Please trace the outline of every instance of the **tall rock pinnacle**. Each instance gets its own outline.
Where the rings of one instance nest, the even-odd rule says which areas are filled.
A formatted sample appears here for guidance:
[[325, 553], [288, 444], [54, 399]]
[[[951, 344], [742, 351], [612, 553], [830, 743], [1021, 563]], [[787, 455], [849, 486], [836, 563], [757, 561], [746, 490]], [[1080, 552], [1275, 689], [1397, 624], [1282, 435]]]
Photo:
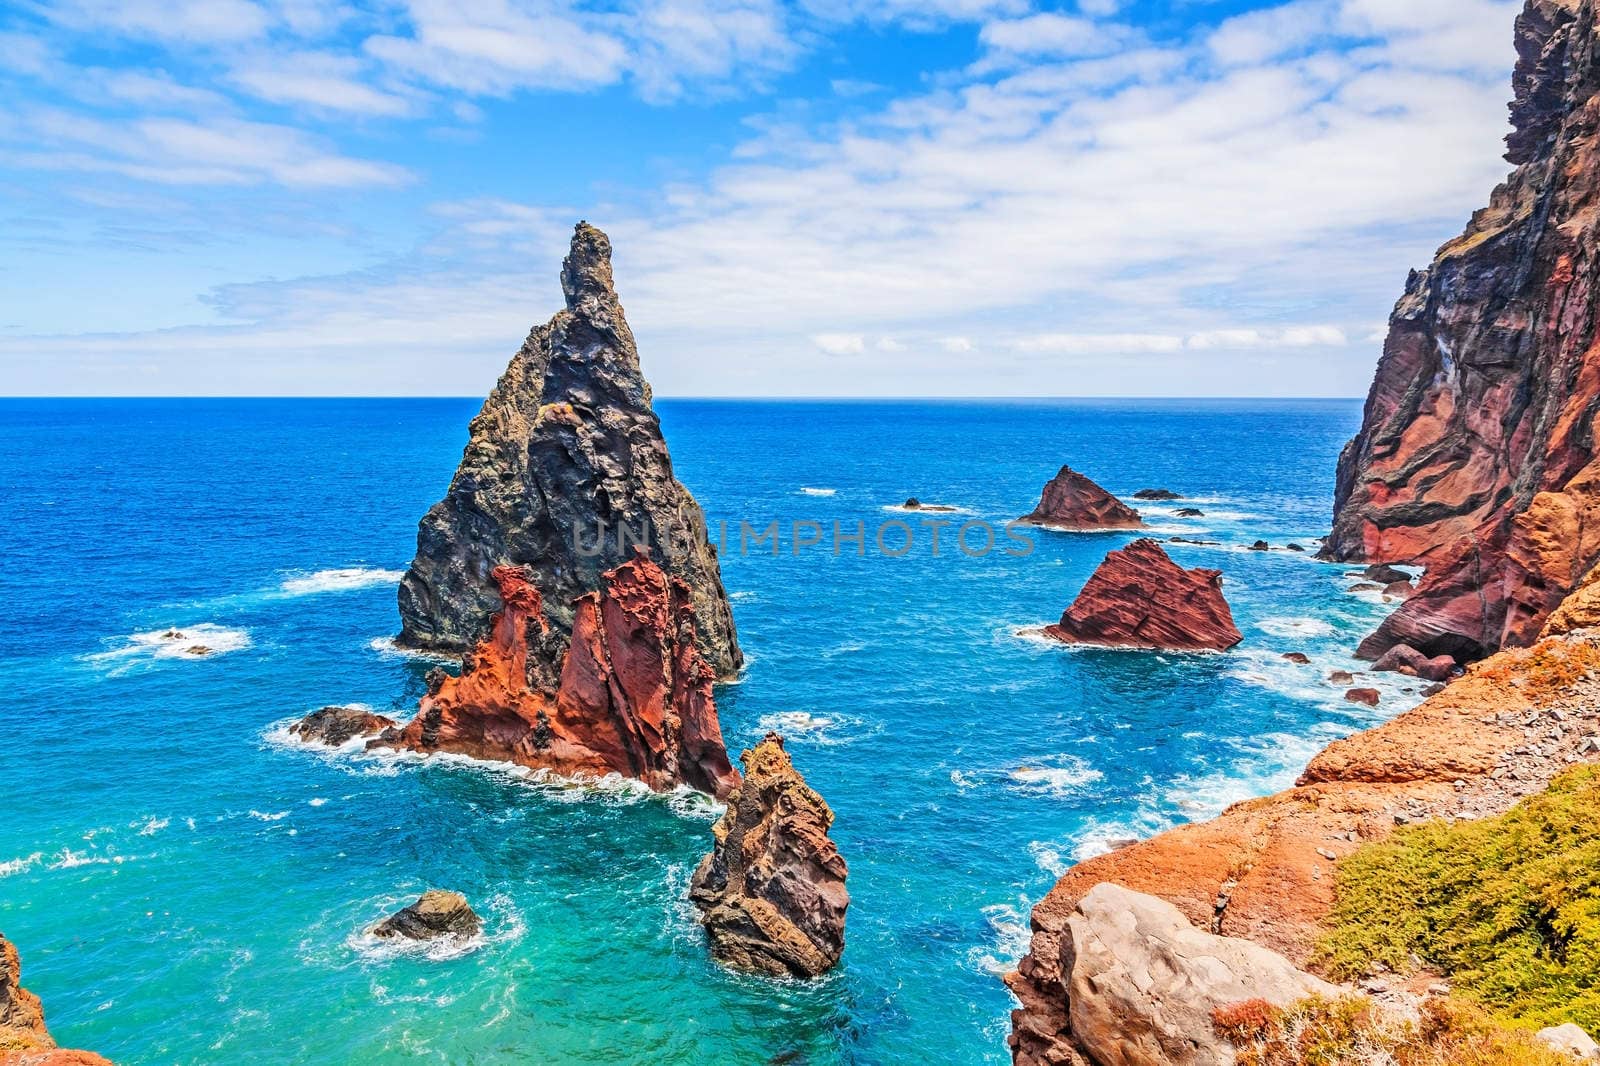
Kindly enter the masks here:
[[399, 641], [405, 647], [461, 654], [471, 649], [501, 605], [493, 570], [502, 565], [523, 566], [542, 595], [545, 628], [526, 663], [530, 687], [549, 692], [557, 686], [578, 598], [604, 588], [603, 574], [631, 560], [635, 542], [647, 542], [652, 559], [689, 589], [700, 653], [720, 678], [733, 675], [743, 662], [714, 550], [705, 540], [703, 511], [676, 479], [632, 336], [613, 285], [610, 241], [598, 228], [579, 222], [560, 275], [567, 308], [531, 332], [470, 425], [470, 438], [448, 492], [419, 523], [417, 554], [400, 585], [399, 604], [403, 625]]
[[1596, 300], [1600, 290], [1600, 141], [1595, 136], [1600, 83], [1600, 42], [1596, 33], [1596, 0], [1528, 0], [1514, 28], [1517, 54], [1507, 158], [1516, 168], [1459, 237], [1443, 246], [1427, 270], [1413, 273], [1394, 312], [1360, 430], [1340, 459], [1333, 532], [1322, 554], [1339, 561], [1415, 562], [1428, 568], [1417, 592], [1362, 645], [1361, 654], [1375, 658], [1397, 644], [1465, 660], [1535, 639], [1548, 614], [1600, 559], [1600, 456], [1594, 419], [1600, 396], [1600, 345], [1597, 341]]

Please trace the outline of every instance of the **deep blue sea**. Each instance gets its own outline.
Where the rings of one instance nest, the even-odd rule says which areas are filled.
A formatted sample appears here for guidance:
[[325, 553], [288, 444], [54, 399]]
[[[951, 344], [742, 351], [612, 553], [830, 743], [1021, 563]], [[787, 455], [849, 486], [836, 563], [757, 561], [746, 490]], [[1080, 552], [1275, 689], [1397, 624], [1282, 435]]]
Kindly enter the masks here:
[[[1031, 510], [1045, 481], [1068, 462], [1119, 494], [1166, 486], [1190, 499], [1144, 507], [1159, 532], [1220, 540], [1222, 547], [1170, 547], [1179, 563], [1220, 567], [1245, 644], [1223, 656], [1068, 650], [1028, 633], [1061, 614], [1102, 556], [1133, 535], [1030, 532], [1032, 555], [931, 553], [926, 531], [903, 558], [815, 549], [723, 556], [748, 669], [717, 696], [730, 749], [782, 730], [797, 765], [834, 808], [852, 896], [843, 966], [811, 985], [734, 976], [711, 964], [683, 892], [710, 839], [710, 804], [627, 788], [543, 783], [484, 766], [312, 753], [282, 741], [282, 723], [323, 704], [359, 702], [407, 716], [430, 664], [394, 653], [395, 583], [413, 554], [417, 519], [446, 489], [478, 402], [465, 400], [0, 401], [0, 733], [0, 929], [17, 943], [57, 1039], [124, 1063], [1003, 1063], [1011, 999], [998, 978], [1026, 949], [1028, 909], [1075, 860], [1287, 784], [1319, 746], [1414, 703], [1394, 677], [1378, 712], [1350, 705], [1326, 678], [1388, 608], [1351, 590], [1346, 570], [1291, 553], [1246, 551], [1256, 538], [1310, 545], [1328, 526], [1335, 456], [1360, 419], [1352, 402], [659, 402], [677, 473], [716, 522], [881, 524], [909, 496], [961, 508], [960, 521], [1003, 522]], [[362, 929], [430, 885], [463, 890], [487, 917], [485, 942], [453, 958], [378, 949]], [[215, 653], [198, 659], [156, 638], [171, 626]]]

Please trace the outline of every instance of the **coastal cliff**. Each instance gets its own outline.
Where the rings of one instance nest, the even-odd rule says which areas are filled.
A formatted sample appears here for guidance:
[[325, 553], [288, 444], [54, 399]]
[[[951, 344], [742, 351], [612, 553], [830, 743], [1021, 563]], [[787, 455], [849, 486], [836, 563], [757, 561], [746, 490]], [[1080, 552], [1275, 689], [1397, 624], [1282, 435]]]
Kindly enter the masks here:
[[109, 1061], [94, 1053], [59, 1048], [47, 1029], [39, 998], [22, 987], [20, 956], [14, 944], [0, 934], [0, 1066], [110, 1066]]
[[1066, 923], [1092, 888], [1106, 881], [1165, 900], [1201, 930], [1252, 941], [1303, 967], [1315, 967], [1314, 948], [1335, 899], [1335, 875], [1340, 863], [1365, 844], [1385, 839], [1400, 826], [1437, 819], [1475, 819], [1501, 814], [1575, 764], [1600, 760], [1600, 631], [1583, 630], [1542, 640], [1531, 648], [1509, 649], [1473, 666], [1440, 694], [1384, 725], [1336, 742], [1315, 757], [1292, 789], [1234, 805], [1210, 821], [1185, 825], [1073, 866], [1033, 910], [1031, 949], [1005, 981], [1021, 1003], [1013, 1013], [1012, 1048], [1017, 1066], [1059, 1066], [1100, 1061], [1081, 1058], [1083, 1042], [1072, 1031], [1062, 961]]
[[403, 647], [460, 654], [471, 650], [500, 604], [492, 572], [500, 565], [525, 566], [542, 596], [545, 630], [526, 658], [529, 683], [542, 690], [555, 688], [580, 597], [601, 590], [604, 574], [632, 558], [634, 543], [647, 543], [659, 565], [684, 586], [693, 609], [700, 655], [720, 679], [735, 675], [743, 661], [714, 549], [704, 535], [705, 520], [699, 505], [675, 477], [632, 335], [613, 284], [610, 241], [599, 229], [580, 222], [560, 276], [566, 308], [530, 333], [470, 426], [470, 438], [447, 494], [420, 520], [417, 554], [399, 586], [399, 604], [403, 627], [398, 641]]
[[690, 589], [638, 550], [635, 557], [601, 576], [603, 588], [577, 598], [572, 633], [553, 695], [529, 684], [528, 659], [544, 647], [550, 623], [531, 568], [502, 566], [492, 571], [500, 603], [489, 632], [464, 659], [460, 677], [434, 673], [417, 713], [401, 731], [383, 734], [372, 744], [427, 753], [444, 751], [574, 775], [622, 774], [662, 791], [685, 785], [721, 798], [740, 780], [728, 760], [712, 693], [714, 674], [699, 652]]
[[1414, 594], [1361, 645], [1360, 655], [1374, 659], [1398, 644], [1468, 662], [1500, 648], [1532, 643], [1550, 613], [1600, 559], [1600, 470], [1593, 414], [1600, 389], [1600, 344], [1596, 344], [1597, 229], [1600, 225], [1600, 102], [1595, 0], [1530, 0], [1515, 25], [1516, 62], [1507, 158], [1516, 168], [1458, 238], [1443, 246], [1429, 268], [1412, 274], [1393, 313], [1361, 427], [1340, 458], [1334, 527], [1323, 554], [1332, 560], [1418, 563], [1427, 570]]

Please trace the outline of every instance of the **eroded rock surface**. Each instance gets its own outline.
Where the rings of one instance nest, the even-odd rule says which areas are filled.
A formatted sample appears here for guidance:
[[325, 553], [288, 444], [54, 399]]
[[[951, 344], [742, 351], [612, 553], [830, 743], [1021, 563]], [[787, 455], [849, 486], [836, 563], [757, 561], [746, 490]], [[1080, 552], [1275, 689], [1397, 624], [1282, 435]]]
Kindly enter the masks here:
[[1033, 512], [1018, 521], [1022, 523], [1075, 530], [1116, 529], [1141, 528], [1144, 524], [1138, 512], [1124, 504], [1087, 477], [1064, 465], [1055, 477], [1045, 485], [1040, 503]]
[[743, 662], [714, 550], [705, 540], [702, 510], [675, 477], [628, 324], [613, 285], [609, 241], [599, 229], [579, 223], [560, 277], [567, 307], [529, 335], [470, 426], [470, 438], [447, 495], [420, 521], [417, 554], [399, 587], [402, 646], [455, 653], [471, 650], [500, 604], [492, 572], [500, 565], [524, 565], [543, 597], [546, 624], [543, 642], [529, 649], [527, 664], [534, 687], [554, 688], [578, 598], [602, 588], [604, 574], [630, 559], [637, 538], [644, 538], [658, 563], [683, 584], [694, 609], [700, 655], [720, 678], [735, 674]]
[[1234, 1047], [1214, 1030], [1214, 1011], [1256, 999], [1281, 1008], [1312, 995], [1336, 998], [1340, 989], [1298, 969], [1282, 956], [1246, 940], [1217, 936], [1195, 928], [1180, 910], [1166, 901], [1104, 882], [1084, 893], [1066, 919], [1060, 945], [1060, 972], [1064, 980], [1068, 1023], [1076, 1047], [1096, 1066], [1234, 1066]]
[[726, 754], [712, 692], [714, 673], [698, 652], [695, 614], [690, 590], [639, 551], [634, 558], [603, 575], [603, 591], [584, 594], [574, 604], [572, 635], [553, 693], [530, 686], [527, 659], [542, 645], [550, 624], [529, 568], [502, 566], [493, 571], [501, 602], [488, 635], [464, 659], [460, 677], [435, 674], [416, 715], [395, 738], [373, 743], [425, 752], [447, 751], [487, 760], [506, 761], [569, 775], [621, 774], [663, 791], [683, 784], [721, 798], [739, 781]]
[[1243, 640], [1222, 592], [1222, 576], [1219, 570], [1198, 568], [1187, 570], [1177, 565], [1154, 540], [1141, 539], [1108, 554], [1058, 624], [1045, 628], [1046, 635], [1070, 643], [1191, 651], [1226, 650]]
[[1458, 238], [1443, 246], [1429, 268], [1411, 275], [1393, 316], [1359, 432], [1340, 459], [1334, 530], [1323, 550], [1329, 559], [1422, 563], [1427, 569], [1415, 593], [1361, 646], [1360, 655], [1374, 659], [1398, 643], [1468, 662], [1503, 646], [1530, 644], [1555, 606], [1600, 559], [1600, 467], [1592, 418], [1600, 384], [1600, 344], [1596, 343], [1597, 230], [1600, 226], [1600, 112], [1595, 0], [1529, 0], [1514, 27], [1517, 54], [1508, 159], [1516, 168]]
[[847, 865], [828, 835], [834, 813], [793, 767], [780, 737], [769, 733], [759, 745], [743, 754], [744, 780], [728, 799], [727, 811], [714, 828], [714, 847], [698, 867], [691, 884], [690, 897], [701, 912], [714, 958], [732, 968], [776, 976], [818, 976], [833, 967], [842, 955], [849, 894], [846, 888]]
[[289, 732], [307, 743], [321, 744], [332, 747], [339, 747], [358, 737], [374, 737], [396, 727], [397, 723], [392, 719], [360, 706], [327, 706], [312, 712], [289, 727]]

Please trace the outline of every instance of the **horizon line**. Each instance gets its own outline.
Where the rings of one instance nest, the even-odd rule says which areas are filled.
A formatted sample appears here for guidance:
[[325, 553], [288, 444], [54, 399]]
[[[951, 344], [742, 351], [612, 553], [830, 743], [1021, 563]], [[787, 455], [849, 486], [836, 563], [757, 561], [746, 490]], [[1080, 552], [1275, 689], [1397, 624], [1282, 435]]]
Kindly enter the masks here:
[[[930, 395], [896, 394], [808, 395], [668, 394], [652, 396], [652, 401], [763, 402], [1038, 402], [1112, 400], [1121, 401], [1250, 401], [1265, 402], [1364, 401], [1365, 396], [1297, 395], [1141, 395], [1137, 394], [1021, 395]], [[485, 396], [470, 394], [331, 394], [116, 394], [94, 395], [50, 394], [0, 394], [0, 403], [22, 401], [198, 401], [221, 400], [294, 400], [317, 401], [340, 400], [482, 400]]]

